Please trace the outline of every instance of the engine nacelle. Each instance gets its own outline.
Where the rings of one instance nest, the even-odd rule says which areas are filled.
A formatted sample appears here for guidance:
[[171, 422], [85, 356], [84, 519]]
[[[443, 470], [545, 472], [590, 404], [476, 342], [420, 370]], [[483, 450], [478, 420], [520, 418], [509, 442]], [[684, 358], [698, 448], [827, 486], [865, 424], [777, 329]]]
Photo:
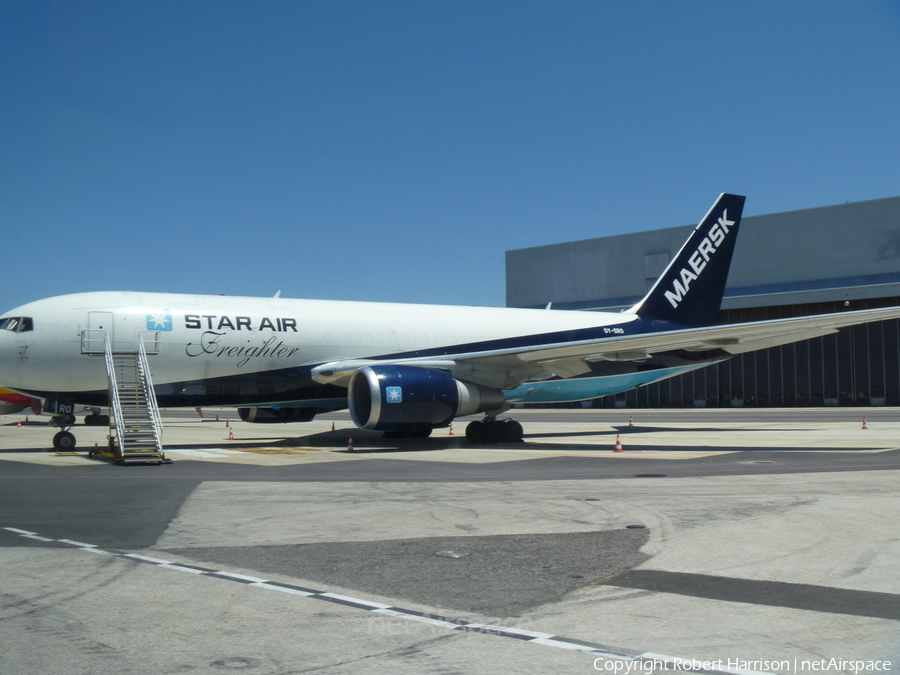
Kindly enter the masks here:
[[293, 407], [279, 408], [266, 407], [262, 408], [254, 407], [252, 408], [238, 408], [238, 412], [241, 420], [246, 422], [255, 423], [274, 423], [307, 422], [313, 419], [317, 411], [312, 408]]
[[454, 417], [499, 409], [505, 404], [505, 398], [500, 390], [467, 383], [457, 380], [448, 372], [435, 369], [402, 365], [365, 366], [354, 374], [349, 384], [348, 399], [352, 418], [359, 428], [387, 431], [399, 431], [447, 427]]

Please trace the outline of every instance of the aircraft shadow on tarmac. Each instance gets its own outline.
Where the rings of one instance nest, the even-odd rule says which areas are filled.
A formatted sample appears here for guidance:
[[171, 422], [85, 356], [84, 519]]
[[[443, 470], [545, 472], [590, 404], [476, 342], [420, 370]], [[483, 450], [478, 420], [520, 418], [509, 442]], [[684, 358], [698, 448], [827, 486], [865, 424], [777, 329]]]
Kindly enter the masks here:
[[[236, 439], [230, 440], [224, 433], [221, 441], [211, 439], [203, 442], [169, 443], [168, 448], [185, 450], [230, 449], [251, 453], [302, 454], [310, 452], [347, 452], [350, 439], [354, 442], [354, 454], [385, 454], [433, 452], [451, 449], [524, 450], [550, 452], [583, 451], [602, 452], [614, 450], [615, 434], [622, 436], [625, 453], [644, 452], [739, 452], [792, 451], [842, 452], [884, 449], [880, 447], [863, 448], [831, 447], [748, 447], [742, 444], [727, 446], [713, 446], [691, 443], [682, 437], [687, 433], [709, 432], [760, 436], [782, 430], [750, 428], [614, 426], [592, 432], [578, 431], [543, 433], [527, 433], [521, 443], [496, 443], [488, 445], [471, 445], [463, 435], [437, 436], [448, 431], [440, 429], [428, 439], [387, 439], [381, 432], [346, 428], [304, 436], [246, 437], [241, 433], [245, 430], [239, 425]], [[672, 443], [667, 445], [630, 443], [627, 436], [634, 433], [663, 434], [672, 438]], [[47, 448], [0, 448], [0, 454], [55, 452], [48, 439]], [[73, 450], [78, 453], [87, 452], [90, 448], [86, 445]], [[551, 439], [568, 439], [572, 442], [541, 442]], [[577, 442], [586, 437], [593, 437], [594, 442]], [[791, 429], [801, 433], [810, 429]], [[39, 421], [28, 425], [42, 425]]]
[[[414, 601], [456, 612], [475, 612], [487, 616], [514, 617], [584, 587], [601, 583], [604, 579], [628, 572], [649, 558], [639, 550], [648, 540], [647, 529], [616, 529], [570, 533], [435, 537], [395, 540], [217, 548], [213, 547], [166, 549], [172, 553], [200, 562], [224, 566], [239, 566], [266, 574], [280, 574]], [[469, 555], [456, 559], [438, 557], [434, 553], [442, 549], [464, 550]]]
[[37, 448], [0, 448], [0, 455], [13, 454], [19, 453], [24, 454], [29, 454], [42, 451], [49, 452], [56, 452], [52, 447], [47, 449]]
[[[223, 441], [217, 448], [243, 450], [251, 453], [269, 450], [280, 450], [287, 454], [298, 454], [317, 451], [347, 453], [349, 437], [354, 439], [354, 454], [385, 454], [434, 452], [451, 449], [483, 449], [497, 451], [523, 450], [561, 453], [569, 451], [614, 452], [615, 432], [599, 431], [594, 435], [598, 438], [604, 437], [609, 443], [541, 442], [544, 438], [582, 438], [588, 434], [582, 432], [543, 434], [527, 434], [521, 443], [499, 443], [482, 446], [470, 445], [464, 437], [434, 437], [427, 439], [386, 439], [378, 432], [345, 429], [302, 437], [279, 438], [239, 438], [233, 441]], [[811, 451], [848, 451], [847, 447], [819, 448], [788, 447], [709, 446], [683, 442], [679, 444], [663, 445], [640, 444], [624, 442], [624, 454], [650, 451], [662, 453], [688, 451], [702, 453], [792, 451], [796, 452]], [[191, 444], [176, 444], [179, 449], [210, 449], [211, 443], [195, 443]], [[868, 448], [859, 448], [851, 450], [864, 450]]]
[[[597, 435], [616, 433], [624, 435], [634, 433], [663, 433], [668, 434], [699, 433], [762, 433], [809, 432], [817, 429], [763, 429], [751, 427], [730, 428], [714, 427], [656, 427], [620, 425], [611, 427], [612, 431], [606, 430], [599, 430], [593, 433]], [[576, 432], [546, 433], [530, 433], [526, 435], [531, 438], [550, 437], [582, 436], [589, 435], [583, 431]]]
[[[300, 452], [321, 450], [340, 452], [347, 452], [351, 437], [354, 443], [354, 453], [359, 454], [379, 452], [415, 452], [436, 451], [464, 447], [468, 444], [463, 436], [432, 437], [427, 439], [387, 439], [379, 432], [355, 429], [340, 429], [333, 432], [326, 432], [301, 436], [281, 437], [244, 437], [239, 427], [235, 440], [224, 440], [219, 444], [214, 444], [223, 449], [247, 450], [251, 452], [269, 449], [280, 449], [286, 452]], [[203, 443], [178, 443], [174, 445], [181, 449], [198, 449], [209, 448], [215, 443], [205, 442]]]

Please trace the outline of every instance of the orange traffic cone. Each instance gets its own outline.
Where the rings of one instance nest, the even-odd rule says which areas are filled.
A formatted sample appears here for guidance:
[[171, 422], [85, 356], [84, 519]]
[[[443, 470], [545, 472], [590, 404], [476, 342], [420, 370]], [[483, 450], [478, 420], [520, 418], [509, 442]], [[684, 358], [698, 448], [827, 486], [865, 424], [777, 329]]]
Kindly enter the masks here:
[[352, 453], [354, 452], [353, 445], [352, 436], [350, 436], [348, 440], [348, 446], [347, 451], [348, 453]]
[[451, 422], [449, 429], [449, 435], [451, 436], [455, 435], [453, 431], [453, 427]]
[[219, 415], [220, 414], [216, 413], [216, 421], [219, 421]]
[[620, 440], [620, 436], [621, 435], [617, 434], [616, 444], [614, 450], [614, 452], [623, 452], [623, 448]]
[[230, 428], [230, 420], [228, 419], [226, 419], [226, 423], [225, 427], [228, 428]]
[[634, 426], [633, 417], [634, 416], [630, 417], [629, 427], [633, 427]]
[[21, 428], [22, 426], [22, 424], [21, 419], [19, 419], [17, 424], [17, 428]]
[[867, 430], [868, 429], [867, 424], [866, 417], [864, 417], [863, 420], [862, 428], [863, 430]]
[[331, 433], [335, 433], [335, 424], [333, 421]]
[[234, 441], [233, 430], [234, 429], [229, 429], [229, 436], [228, 440]]

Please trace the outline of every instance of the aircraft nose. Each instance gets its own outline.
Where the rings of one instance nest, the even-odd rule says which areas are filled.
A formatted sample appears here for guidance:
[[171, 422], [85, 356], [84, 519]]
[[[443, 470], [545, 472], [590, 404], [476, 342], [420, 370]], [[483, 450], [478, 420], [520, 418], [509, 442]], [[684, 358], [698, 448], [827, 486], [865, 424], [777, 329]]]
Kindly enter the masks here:
[[0, 386], [16, 386], [17, 374], [17, 370], [16, 366], [18, 353], [20, 349], [15, 340], [15, 335], [9, 331], [4, 330], [0, 330]]

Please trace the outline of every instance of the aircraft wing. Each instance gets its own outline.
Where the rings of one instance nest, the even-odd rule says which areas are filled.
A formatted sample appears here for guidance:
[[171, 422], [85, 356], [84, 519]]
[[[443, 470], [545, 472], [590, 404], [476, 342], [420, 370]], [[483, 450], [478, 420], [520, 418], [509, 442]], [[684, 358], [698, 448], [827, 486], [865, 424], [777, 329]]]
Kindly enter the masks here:
[[720, 349], [735, 354], [771, 347], [834, 333], [842, 327], [896, 318], [900, 318], [900, 307], [885, 308], [827, 314], [670, 331], [633, 336], [611, 337], [600, 341], [542, 347], [520, 351], [517, 357], [524, 361], [543, 361], [568, 357], [603, 357], [619, 351], [629, 352], [646, 350], [649, 354], [676, 350], [701, 351]]
[[560, 377], [567, 377], [588, 372], [590, 368], [586, 364], [593, 361], [641, 361], [652, 359], [653, 355], [672, 351], [704, 352], [718, 350], [734, 355], [749, 352], [835, 333], [842, 327], [896, 318], [900, 318], [900, 307], [875, 309], [735, 324], [612, 337], [476, 354], [459, 355], [453, 358], [459, 363], [468, 364], [470, 368], [485, 367], [514, 368], [517, 361], [520, 365], [533, 364]]
[[676, 330], [551, 343], [541, 340], [541, 336], [522, 336], [521, 341], [534, 340], [532, 345], [464, 352], [439, 356], [386, 359], [364, 359], [324, 364], [313, 370], [315, 380], [346, 386], [354, 372], [367, 365], [384, 364], [404, 364], [450, 371], [458, 378], [477, 384], [507, 389], [517, 386], [542, 373], [550, 373], [563, 379], [591, 372], [590, 362], [603, 361], [651, 361], [654, 355], [676, 351], [699, 352], [720, 351], [734, 355], [835, 333], [842, 327], [900, 317], [900, 307], [885, 308]]

